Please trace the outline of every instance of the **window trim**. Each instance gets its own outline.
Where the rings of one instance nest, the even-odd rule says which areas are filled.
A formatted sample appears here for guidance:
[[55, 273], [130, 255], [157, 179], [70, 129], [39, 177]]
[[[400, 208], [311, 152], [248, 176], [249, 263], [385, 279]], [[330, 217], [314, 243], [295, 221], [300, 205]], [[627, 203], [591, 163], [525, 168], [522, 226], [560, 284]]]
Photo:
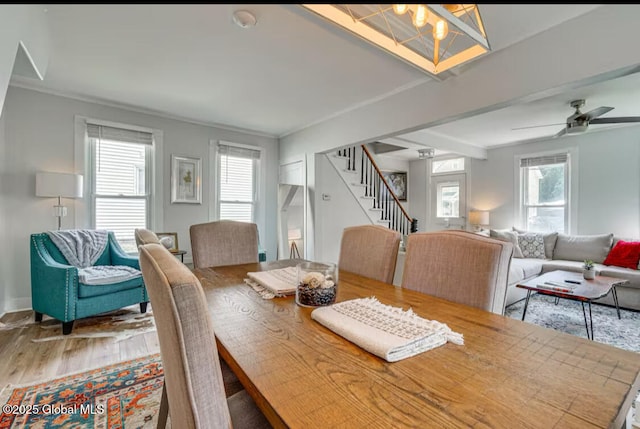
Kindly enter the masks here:
[[209, 220], [214, 221], [219, 220], [219, 187], [218, 178], [219, 174], [218, 167], [219, 163], [218, 146], [220, 144], [258, 151], [260, 152], [260, 160], [256, 177], [254, 220], [258, 227], [259, 231], [265, 231], [266, 219], [266, 202], [263, 197], [266, 192], [266, 187], [267, 179], [266, 174], [267, 170], [266, 165], [267, 160], [265, 156], [266, 152], [265, 148], [260, 146], [247, 144], [237, 143], [225, 140], [210, 140], [209, 145], [209, 175], [210, 173], [209, 181], [210, 187]]
[[[575, 234], [577, 226], [577, 213], [579, 189], [578, 170], [578, 147], [563, 147], [551, 150], [529, 153], [515, 154], [514, 160], [514, 226], [524, 229], [526, 225], [524, 221], [525, 211], [524, 212], [523, 190], [524, 184], [520, 165], [522, 159], [556, 155], [563, 154], [567, 154], [567, 159], [565, 177], [566, 206], [565, 217], [565, 234]], [[547, 205], [543, 207], [552, 207]]]
[[139, 131], [150, 132], [153, 136], [153, 143], [151, 151], [151, 160], [148, 170], [150, 196], [149, 207], [149, 228], [159, 231], [164, 229], [163, 214], [164, 197], [162, 184], [163, 170], [163, 131], [159, 129], [148, 128], [130, 124], [102, 120], [80, 115], [74, 115], [74, 148], [75, 170], [78, 174], [83, 174], [85, 178], [83, 182], [83, 192], [84, 198], [73, 200], [75, 207], [74, 228], [91, 228], [93, 223], [91, 209], [91, 178], [91, 146], [86, 131], [87, 123], [129, 129]]

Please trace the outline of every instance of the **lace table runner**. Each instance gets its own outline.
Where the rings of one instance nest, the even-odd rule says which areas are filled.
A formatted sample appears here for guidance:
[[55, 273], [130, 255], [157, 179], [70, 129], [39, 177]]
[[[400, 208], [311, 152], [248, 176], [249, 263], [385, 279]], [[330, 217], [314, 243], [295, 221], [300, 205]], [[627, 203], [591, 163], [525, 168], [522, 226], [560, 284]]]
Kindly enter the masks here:
[[460, 345], [464, 344], [463, 335], [453, 331], [445, 324], [436, 321], [424, 319], [417, 315], [410, 309], [405, 311], [401, 308], [390, 306], [381, 303], [374, 297], [346, 301], [313, 310], [310, 317], [348, 340], [379, 357], [389, 362], [395, 362], [418, 354], [442, 345], [448, 341]]

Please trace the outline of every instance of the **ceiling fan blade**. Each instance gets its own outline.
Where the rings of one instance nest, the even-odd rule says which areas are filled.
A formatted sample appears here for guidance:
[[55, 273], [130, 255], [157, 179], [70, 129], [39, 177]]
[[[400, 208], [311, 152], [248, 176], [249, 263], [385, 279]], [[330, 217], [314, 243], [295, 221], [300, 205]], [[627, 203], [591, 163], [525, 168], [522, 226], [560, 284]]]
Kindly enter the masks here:
[[510, 129], [512, 130], [518, 130], [534, 128], [547, 127], [552, 126], [565, 125], [565, 123], [554, 123], [556, 124], [551, 124], [532, 126], [521, 127], [515, 128]]
[[588, 112], [584, 113], [585, 119], [591, 121], [591, 120], [609, 112], [610, 111], [614, 109], [613, 107], [602, 106], [600, 107], [592, 110]]
[[610, 117], [608, 118], [597, 118], [590, 120], [590, 124], [606, 124], [623, 123], [627, 123], [640, 122], [640, 117]]
[[552, 138], [557, 138], [562, 136], [566, 134], [567, 133], [567, 129], [566, 127], [564, 128], [553, 136]]

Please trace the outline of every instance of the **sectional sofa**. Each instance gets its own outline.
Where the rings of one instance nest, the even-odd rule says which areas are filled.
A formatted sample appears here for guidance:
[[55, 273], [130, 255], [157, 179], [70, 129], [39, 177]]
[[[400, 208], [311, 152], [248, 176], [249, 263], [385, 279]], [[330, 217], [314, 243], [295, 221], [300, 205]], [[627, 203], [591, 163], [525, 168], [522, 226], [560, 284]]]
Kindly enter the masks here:
[[[612, 264], [614, 257], [619, 255], [622, 248], [628, 249], [629, 245], [640, 248], [640, 240], [616, 237], [612, 234], [590, 235], [570, 235], [559, 233], [532, 233], [514, 228], [510, 230], [490, 230], [489, 235], [494, 238], [514, 242], [514, 252], [508, 277], [506, 304], [508, 306], [526, 297], [526, 290], [515, 286], [548, 271], [563, 270], [581, 272], [584, 260], [593, 260], [597, 274], [626, 279], [631, 283], [616, 288], [620, 307], [640, 311], [640, 272], [637, 259], [633, 268], [626, 268]], [[597, 301], [604, 304], [613, 305], [611, 294]], [[621, 241], [619, 248], [615, 247]]]

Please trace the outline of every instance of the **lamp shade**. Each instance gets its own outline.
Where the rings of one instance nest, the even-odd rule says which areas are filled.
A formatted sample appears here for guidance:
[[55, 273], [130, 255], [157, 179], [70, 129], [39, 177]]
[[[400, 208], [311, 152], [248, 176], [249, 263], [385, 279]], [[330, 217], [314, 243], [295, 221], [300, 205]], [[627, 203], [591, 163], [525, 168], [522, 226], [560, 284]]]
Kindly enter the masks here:
[[297, 228], [298, 229], [289, 229], [288, 232], [288, 239], [291, 240], [298, 240], [302, 238], [302, 234], [301, 229]]
[[36, 175], [36, 196], [41, 197], [53, 197], [76, 198], [82, 198], [83, 194], [83, 176], [78, 174], [59, 173], [49, 172], [38, 172]]
[[469, 214], [469, 220], [470, 224], [475, 225], [488, 225], [489, 223], [489, 212], [487, 211], [470, 211]]

